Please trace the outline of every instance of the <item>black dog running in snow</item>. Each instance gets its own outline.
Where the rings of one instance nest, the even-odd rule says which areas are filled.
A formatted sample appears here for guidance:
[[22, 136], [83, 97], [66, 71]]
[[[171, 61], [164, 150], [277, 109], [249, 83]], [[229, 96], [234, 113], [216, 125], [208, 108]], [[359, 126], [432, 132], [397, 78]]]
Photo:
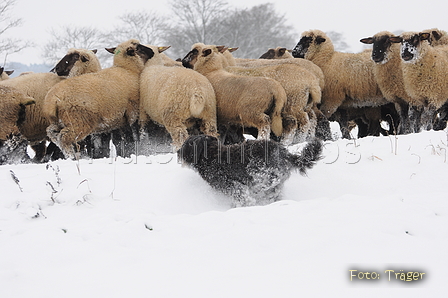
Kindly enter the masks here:
[[323, 145], [321, 141], [316, 139], [307, 144], [300, 154], [292, 154], [283, 145], [271, 140], [249, 140], [239, 144], [224, 145], [216, 138], [204, 135], [196, 135], [188, 138], [178, 152], [178, 158], [185, 164], [198, 171], [201, 177], [214, 188], [233, 198], [233, 207], [243, 206], [264, 205], [279, 200], [283, 184], [290, 177], [292, 170], [298, 170], [302, 175], [306, 174], [306, 170], [312, 168], [321, 157]]

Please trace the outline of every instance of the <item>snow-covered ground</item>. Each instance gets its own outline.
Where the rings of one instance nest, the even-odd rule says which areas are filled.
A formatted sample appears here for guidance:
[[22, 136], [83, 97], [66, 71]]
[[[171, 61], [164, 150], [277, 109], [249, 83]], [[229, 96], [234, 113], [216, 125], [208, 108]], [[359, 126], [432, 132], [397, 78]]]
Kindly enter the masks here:
[[[266, 206], [230, 208], [230, 199], [212, 190], [193, 170], [181, 166], [173, 154], [146, 157], [72, 161], [62, 160], [41, 165], [31, 164], [0, 166], [0, 298], [41, 297], [108, 297], [367, 297], [448, 297], [447, 275], [448, 265], [448, 153], [446, 132], [431, 131], [396, 137], [368, 137], [354, 141], [340, 140], [326, 143], [323, 159], [304, 177], [295, 172], [285, 184], [283, 200]], [[419, 272], [417, 281], [400, 281], [401, 272]], [[372, 273], [358, 281], [359, 271]], [[12, 174], [20, 181], [15, 183]]]

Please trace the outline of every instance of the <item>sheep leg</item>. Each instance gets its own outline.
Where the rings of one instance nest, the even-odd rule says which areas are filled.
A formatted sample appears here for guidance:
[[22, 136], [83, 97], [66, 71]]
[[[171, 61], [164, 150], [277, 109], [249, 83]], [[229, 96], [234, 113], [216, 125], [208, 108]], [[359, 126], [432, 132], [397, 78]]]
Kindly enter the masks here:
[[134, 138], [134, 134], [133, 129], [130, 124], [126, 124], [118, 129], [112, 131], [112, 140], [116, 148], [117, 156], [126, 157], [131, 157], [131, 154], [136, 154], [137, 152], [136, 146], [136, 142]]
[[60, 131], [59, 135], [59, 144], [61, 149], [63, 153], [66, 158], [77, 159], [81, 158], [80, 148], [78, 142], [85, 139], [86, 135], [81, 132], [77, 133], [73, 128], [69, 127], [65, 127]]
[[409, 113], [409, 117], [413, 133], [417, 133], [421, 131], [421, 119], [423, 108], [424, 107], [410, 106]]
[[35, 155], [33, 159], [33, 162], [37, 162], [38, 163], [42, 162], [46, 154], [46, 141], [43, 141], [36, 144], [34, 144], [30, 146], [35, 153]]
[[409, 104], [405, 103], [395, 103], [394, 105], [397, 112], [398, 113], [400, 122], [398, 126], [397, 133], [400, 134], [407, 134], [411, 133], [411, 124], [409, 116]]
[[311, 124], [307, 113], [303, 111], [302, 111], [298, 113], [297, 117], [297, 121], [298, 127], [296, 135], [296, 141], [299, 142], [304, 142], [311, 128]]
[[433, 126], [436, 115], [437, 108], [434, 106], [430, 104], [423, 109], [422, 117], [421, 115], [423, 128], [425, 130], [429, 130], [433, 129]]
[[291, 115], [288, 115], [282, 114], [282, 127], [283, 125], [282, 143], [285, 145], [289, 145], [293, 143], [294, 141], [294, 137], [296, 133], [297, 129], [297, 119]]
[[204, 120], [203, 118], [200, 129], [205, 135], [209, 135], [218, 138], [219, 135], [217, 131], [216, 125], [216, 121], [212, 121]]
[[316, 137], [325, 141], [331, 140], [333, 139], [330, 126], [330, 123], [327, 117], [325, 117], [323, 113], [318, 109], [317, 108], [313, 108], [313, 110], [316, 116], [316, 121], [317, 121], [316, 125], [315, 134]]
[[348, 123], [348, 111], [343, 109], [339, 109], [339, 119], [337, 119], [338, 124], [339, 122], [341, 133], [342, 133], [342, 137], [346, 139], [351, 139], [349, 126]]
[[307, 140], [313, 140], [316, 134], [317, 122], [317, 117], [315, 112], [313, 109], [309, 109], [307, 112], [310, 123], [310, 128], [308, 133]]
[[166, 126], [167, 131], [169, 132], [171, 136], [173, 141], [172, 144], [174, 150], [176, 151], [180, 149], [185, 141], [188, 137], [188, 132], [186, 126]]
[[89, 155], [93, 158], [101, 158], [108, 157], [109, 155], [110, 150], [109, 145], [111, 138], [111, 133], [100, 133], [102, 134], [97, 134], [91, 135], [91, 146]]
[[64, 159], [64, 155], [60, 148], [53, 142], [50, 142], [47, 147], [46, 150], [46, 154], [44, 160], [46, 162], [50, 160], [54, 161], [55, 160], [60, 159]]
[[438, 110], [437, 111], [437, 116], [436, 120], [434, 124], [434, 130], [443, 130], [447, 127], [448, 113], [448, 102], [447, 102]]

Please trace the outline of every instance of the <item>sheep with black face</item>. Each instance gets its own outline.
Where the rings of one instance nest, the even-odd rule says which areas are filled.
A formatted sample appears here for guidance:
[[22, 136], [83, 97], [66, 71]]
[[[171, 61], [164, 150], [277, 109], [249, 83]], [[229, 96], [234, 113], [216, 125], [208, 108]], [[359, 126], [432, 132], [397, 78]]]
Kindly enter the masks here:
[[68, 78], [88, 73], [93, 73], [101, 70], [101, 66], [98, 59], [96, 55], [97, 50], [75, 49], [73, 48], [68, 50], [67, 54], [63, 57], [51, 71], [57, 73], [59, 76]]
[[391, 38], [396, 37], [393, 33], [386, 31], [382, 31], [370, 37], [361, 39], [361, 43], [372, 44], [373, 48], [371, 58], [375, 64], [373, 70], [375, 78], [385, 98], [394, 104], [399, 116], [398, 134], [402, 134], [414, 132], [418, 132], [417, 126], [419, 121], [418, 109], [423, 106], [423, 102], [410, 96], [406, 90], [403, 79], [402, 64], [400, 45], [391, 41]]
[[87, 73], [97, 72], [101, 69], [98, 59], [95, 54], [96, 50], [91, 51], [83, 49], [70, 49], [64, 57], [60, 60], [52, 71], [47, 73], [28, 73], [28, 74], [0, 82], [0, 85], [13, 87], [34, 99], [36, 103], [31, 106], [27, 106], [24, 121], [20, 124], [19, 128], [24, 138], [28, 140], [30, 145], [35, 151], [35, 161], [43, 161], [46, 154], [47, 148], [46, 144], [47, 140], [47, 134], [46, 130], [50, 123], [43, 114], [42, 110], [45, 97], [50, 89], [57, 84], [63, 81], [68, 77], [78, 76]]
[[[301, 38], [293, 50], [292, 53], [295, 58], [304, 58], [313, 62], [322, 69], [325, 78], [325, 86], [322, 91], [322, 104], [320, 109], [324, 115], [328, 118], [339, 108], [355, 108], [373, 106], [379, 106], [387, 103], [383, 96], [379, 87], [375, 80], [373, 73], [373, 69], [374, 65], [370, 58], [370, 52], [366, 51], [359, 53], [346, 53], [335, 51], [333, 44], [329, 37], [323, 32], [319, 30], [311, 30], [302, 33]], [[347, 123], [341, 123], [341, 127], [345, 128]]]
[[216, 108], [216, 101], [214, 89], [206, 77], [191, 69], [173, 66], [164, 66], [164, 60], [163, 53], [168, 47], [159, 47], [147, 45], [154, 51], [154, 57], [147, 62], [140, 78], [140, 112], [139, 123], [142, 130], [150, 119], [165, 127], [170, 134], [173, 141], [173, 147], [177, 151], [188, 137], [188, 133], [187, 129], [193, 126], [196, 122], [200, 122], [200, 129], [202, 133], [217, 137]]
[[429, 42], [430, 38], [430, 33], [424, 32], [404, 32], [398, 37], [392, 37], [391, 41], [395, 43], [400, 43], [401, 54], [404, 85], [407, 93], [412, 97], [422, 102], [424, 106], [423, 112], [421, 118], [422, 125], [424, 129], [429, 130], [433, 128], [437, 110], [446, 104], [448, 96], [448, 46], [431, 46]]
[[124, 127], [131, 126], [137, 121], [139, 110], [139, 81], [141, 73], [147, 60], [153, 57], [154, 53], [151, 49], [143, 45], [137, 39], [131, 39], [113, 48], [105, 49], [109, 52], [114, 54], [113, 66], [100, 71], [68, 79], [51, 89], [45, 98], [43, 111], [51, 123], [47, 130], [48, 136], [63, 152], [66, 157], [75, 158], [80, 156], [77, 150], [77, 143], [83, 140], [89, 135], [97, 133], [107, 132]]
[[282, 111], [286, 101], [286, 94], [284, 89], [279, 82], [269, 78], [261, 77], [251, 77], [233, 74], [224, 69], [222, 61], [224, 60], [219, 52], [225, 47], [208, 45], [199, 50], [195, 48], [186, 55], [182, 61], [183, 65], [194, 69], [206, 77], [210, 82], [214, 88], [216, 97], [217, 117], [218, 125], [223, 125], [228, 127], [232, 125], [243, 127], [252, 127], [258, 130], [257, 138], [262, 139], [269, 139], [271, 130], [278, 138], [283, 134]]

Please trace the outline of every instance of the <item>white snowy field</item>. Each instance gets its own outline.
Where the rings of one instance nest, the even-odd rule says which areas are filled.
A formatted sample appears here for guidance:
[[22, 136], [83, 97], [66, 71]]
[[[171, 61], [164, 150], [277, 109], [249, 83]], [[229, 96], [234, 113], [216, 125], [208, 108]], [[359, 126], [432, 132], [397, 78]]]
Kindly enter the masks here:
[[[448, 172], [447, 133], [441, 130], [396, 137], [369, 137], [354, 141], [342, 140], [326, 143], [323, 159], [304, 177], [295, 172], [285, 184], [283, 200], [266, 206], [230, 208], [230, 199], [212, 190], [193, 170], [181, 166], [173, 154], [127, 159], [82, 160], [78, 162], [63, 160], [40, 165], [32, 164], [0, 166], [0, 298], [41, 297], [108, 297], [434, 297], [448, 297], [447, 275], [448, 265]], [[403, 272], [419, 272], [410, 278]], [[13, 181], [11, 170], [20, 182]], [[401, 281], [402, 277], [419, 280]], [[371, 275], [357, 275], [361, 271]]]

